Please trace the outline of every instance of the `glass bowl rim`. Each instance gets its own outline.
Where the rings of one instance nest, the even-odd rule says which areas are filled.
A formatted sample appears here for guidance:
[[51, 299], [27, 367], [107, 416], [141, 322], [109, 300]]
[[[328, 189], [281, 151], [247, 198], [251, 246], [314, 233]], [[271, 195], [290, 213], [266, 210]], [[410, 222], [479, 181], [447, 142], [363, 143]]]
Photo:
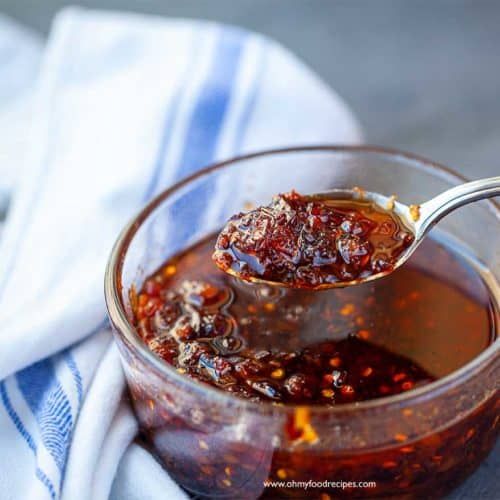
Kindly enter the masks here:
[[[196, 180], [226, 167], [257, 158], [283, 154], [315, 152], [370, 154], [390, 156], [394, 159], [414, 162], [416, 167], [451, 182], [468, 182], [467, 178], [457, 173], [448, 167], [415, 154], [405, 152], [392, 148], [369, 145], [320, 144], [268, 149], [249, 153], [211, 164], [184, 178], [160, 193], [146, 204], [142, 208], [121, 231], [112, 249], [106, 268], [104, 282], [104, 294], [109, 317], [116, 333], [126, 341], [149, 367], [160, 373], [162, 377], [170, 378], [179, 386], [186, 386], [196, 392], [203, 392], [215, 402], [225, 405], [237, 406], [248, 411], [263, 413], [289, 414], [299, 408], [307, 407], [312, 415], [318, 414], [339, 415], [347, 413], [394, 408], [411, 405], [435, 397], [469, 379], [482, 369], [483, 364], [496, 359], [500, 350], [500, 338], [496, 338], [484, 351], [463, 366], [447, 375], [421, 387], [400, 394], [330, 407], [318, 405], [276, 405], [268, 401], [255, 402], [232, 395], [222, 390], [197, 381], [179, 373], [150, 350], [144, 343], [128, 319], [121, 297], [121, 272], [126, 253], [133, 237], [150, 214], [172, 194]], [[485, 200], [490, 210], [500, 223], [500, 205], [492, 199]]]

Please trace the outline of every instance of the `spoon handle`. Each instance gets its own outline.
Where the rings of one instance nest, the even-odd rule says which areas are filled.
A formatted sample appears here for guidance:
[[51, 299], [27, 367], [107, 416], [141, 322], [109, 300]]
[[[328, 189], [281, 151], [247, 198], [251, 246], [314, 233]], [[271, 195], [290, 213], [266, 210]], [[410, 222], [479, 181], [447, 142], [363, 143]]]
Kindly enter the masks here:
[[500, 176], [473, 181], [456, 186], [438, 195], [420, 206], [420, 217], [415, 226], [418, 238], [422, 237], [431, 227], [447, 214], [455, 209], [464, 205], [481, 199], [494, 197], [500, 195]]

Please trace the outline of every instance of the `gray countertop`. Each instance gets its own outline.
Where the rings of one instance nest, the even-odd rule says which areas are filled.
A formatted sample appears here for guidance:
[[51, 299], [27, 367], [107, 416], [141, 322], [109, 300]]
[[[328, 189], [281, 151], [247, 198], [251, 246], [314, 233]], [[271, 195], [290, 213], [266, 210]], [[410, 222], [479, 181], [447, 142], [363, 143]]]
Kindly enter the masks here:
[[[267, 34], [291, 49], [338, 91], [355, 111], [365, 130], [367, 142], [399, 148], [414, 152], [448, 165], [470, 178], [500, 174], [500, 9], [500, 2], [481, 0], [459, 1], [347, 0], [343, 1], [325, 0], [89, 0], [77, 2], [88, 7], [138, 11], [158, 15], [205, 18], [238, 25]], [[69, 2], [62, 0], [0, 0], [0, 10], [44, 33], [48, 32], [51, 18], [58, 9]], [[500, 445], [473, 476], [448, 498], [456, 500], [499, 497]]]

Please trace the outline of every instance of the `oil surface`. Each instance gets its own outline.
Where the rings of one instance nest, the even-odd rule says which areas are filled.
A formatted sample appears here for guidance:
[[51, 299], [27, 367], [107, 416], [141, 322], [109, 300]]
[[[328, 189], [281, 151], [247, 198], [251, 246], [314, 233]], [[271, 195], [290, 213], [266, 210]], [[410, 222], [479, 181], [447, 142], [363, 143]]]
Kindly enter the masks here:
[[138, 331], [151, 349], [181, 372], [244, 398], [259, 400], [330, 405], [375, 398], [407, 391], [441, 377], [459, 368], [483, 351], [493, 340], [493, 318], [488, 289], [479, 275], [465, 260], [432, 239], [427, 239], [417, 250], [408, 263], [385, 278], [348, 288], [321, 291], [284, 289], [241, 282], [218, 269], [211, 260], [215, 239], [214, 235], [170, 260], [154, 275], [146, 281], [142, 291], [134, 300]]

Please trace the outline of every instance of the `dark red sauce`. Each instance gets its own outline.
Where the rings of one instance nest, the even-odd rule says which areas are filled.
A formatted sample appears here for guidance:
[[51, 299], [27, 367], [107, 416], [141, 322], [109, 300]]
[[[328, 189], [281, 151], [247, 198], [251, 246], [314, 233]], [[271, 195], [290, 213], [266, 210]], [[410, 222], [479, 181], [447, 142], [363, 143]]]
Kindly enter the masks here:
[[275, 196], [270, 204], [232, 217], [218, 236], [213, 257], [218, 267], [243, 279], [257, 278], [287, 284], [297, 288], [314, 288], [332, 283], [360, 280], [381, 272], [387, 273], [393, 270], [397, 258], [414, 241], [414, 236], [394, 213], [365, 201], [343, 200], [303, 196], [293, 191], [289, 193]]
[[[147, 280], [139, 293], [130, 292], [137, 330], [150, 349], [181, 373], [239, 397], [278, 405], [302, 402], [326, 406], [383, 397], [408, 391], [451, 373], [478, 355], [494, 340], [494, 315], [488, 290], [478, 273], [463, 259], [432, 239], [425, 240], [406, 264], [383, 279], [341, 289], [317, 290], [272, 287], [244, 282], [218, 269], [211, 259], [216, 236], [210, 237], [175, 256]], [[469, 474], [489, 452], [498, 433], [498, 399], [493, 396], [473, 412], [460, 417], [447, 427], [428, 430], [419, 409], [403, 408], [400, 419], [383, 432], [393, 433], [393, 441], [382, 448], [336, 452], [334, 444], [339, 437], [330, 426], [310, 425], [308, 406], [297, 406], [283, 424], [280, 444], [271, 441], [270, 429], [255, 427], [257, 438], [228, 433], [227, 412], [219, 417], [216, 403], [212, 409], [205, 399], [197, 406], [174, 401], [168, 384], [159, 389], [146, 370], [142, 384], [129, 374], [131, 396], [144, 433], [174, 479], [193, 492], [229, 498], [367, 498], [438, 498]], [[375, 481], [374, 488], [340, 489], [323, 485], [324, 480]], [[402, 421], [410, 430], [414, 418], [422, 438], [411, 439], [399, 429]], [[318, 486], [305, 489], [286, 483], [290, 480], [318, 482]], [[447, 398], [427, 411], [433, 412], [450, 411]], [[265, 488], [261, 477], [284, 483]]]
[[[460, 260], [432, 241], [427, 241], [409, 263], [384, 279], [343, 289], [319, 291], [290, 289], [244, 283], [222, 272], [209, 259], [215, 239], [210, 238], [171, 260], [157, 273], [146, 281], [143, 289], [136, 299], [136, 319], [141, 336], [152, 350], [182, 373], [241, 397], [257, 401], [330, 405], [376, 398], [401, 393], [430, 382], [461, 366], [483, 350], [490, 342], [491, 327], [488, 312], [488, 295], [480, 278], [462, 264]], [[427, 260], [446, 266], [431, 274], [426, 268]], [[446, 276], [453, 276], [455, 281], [450, 282]]]

